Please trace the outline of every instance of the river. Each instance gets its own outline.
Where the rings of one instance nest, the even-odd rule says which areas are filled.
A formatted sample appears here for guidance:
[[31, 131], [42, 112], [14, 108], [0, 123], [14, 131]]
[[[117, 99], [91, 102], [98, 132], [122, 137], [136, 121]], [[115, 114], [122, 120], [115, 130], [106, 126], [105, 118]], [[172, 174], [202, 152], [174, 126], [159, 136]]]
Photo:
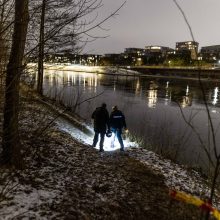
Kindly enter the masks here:
[[[130, 133], [140, 145], [144, 146], [171, 159], [181, 163], [185, 163], [191, 166], [198, 167], [202, 166], [207, 167], [209, 163], [205, 154], [204, 148], [213, 155], [213, 143], [206, 109], [203, 103], [203, 97], [198, 80], [189, 80], [157, 78], [150, 77], [106, 75], [102, 74], [79, 72], [55, 70], [46, 70], [44, 80], [44, 94], [52, 98], [60, 101], [78, 113], [89, 125], [91, 122], [91, 115], [95, 108], [105, 102], [110, 113], [112, 106], [117, 105], [119, 109], [124, 112]], [[220, 141], [219, 128], [220, 117], [219, 82], [203, 82], [204, 89], [210, 112], [215, 132], [216, 142], [219, 151]], [[193, 129], [186, 123], [186, 121], [192, 125]]]

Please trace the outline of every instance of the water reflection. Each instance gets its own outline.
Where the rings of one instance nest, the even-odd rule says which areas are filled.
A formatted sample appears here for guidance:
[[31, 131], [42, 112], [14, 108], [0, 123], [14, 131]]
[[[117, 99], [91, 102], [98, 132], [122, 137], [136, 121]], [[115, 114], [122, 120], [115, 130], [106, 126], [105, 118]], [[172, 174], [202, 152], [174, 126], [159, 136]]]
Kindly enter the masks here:
[[184, 96], [181, 104], [181, 107], [184, 108], [192, 105], [192, 100], [190, 96], [185, 96], [185, 98]]
[[138, 77], [136, 84], [135, 93], [137, 96], [140, 95], [141, 95], [141, 87], [140, 80]]
[[85, 88], [86, 86], [93, 87], [97, 87], [98, 76], [96, 74], [84, 73], [80, 74], [68, 71], [54, 71], [49, 70], [45, 71], [45, 78], [47, 82], [48, 83], [52, 86], [56, 85], [63, 86], [72, 86], [81, 85]]
[[218, 94], [219, 90], [218, 87], [215, 87], [214, 92], [212, 103], [214, 105], [216, 105], [218, 101]]
[[165, 99], [165, 105], [168, 105], [170, 103], [172, 96], [171, 97], [171, 92], [169, 88], [169, 81], [166, 82], [165, 91], [165, 96], [164, 101]]
[[155, 108], [155, 107], [157, 103], [157, 97], [158, 99], [157, 94], [158, 85], [153, 81], [151, 81], [150, 84], [148, 92], [148, 107], [151, 108]]
[[[183, 88], [182, 82], [178, 84], [174, 81], [167, 81], [162, 79], [158, 80], [143, 79], [139, 77], [135, 78], [129, 77], [107, 76], [101, 74], [83, 73], [78, 73], [70, 71], [59, 71], [45, 70], [44, 88], [45, 94], [48, 94], [54, 98], [58, 96], [59, 93], [63, 93], [68, 92], [65, 90], [70, 90], [69, 93], [76, 93], [75, 89], [80, 90], [80, 93], [87, 93], [96, 95], [101, 89], [112, 88], [114, 92], [121, 91], [125, 89], [128, 91], [133, 92], [136, 97], [143, 97], [145, 93], [147, 97], [147, 104], [149, 108], [155, 108], [158, 102], [158, 98], [162, 98], [165, 105], [173, 105], [172, 101], [178, 101], [183, 108], [192, 106], [194, 102], [195, 103], [203, 104], [203, 96], [198, 84], [193, 82], [185, 84], [185, 92]], [[220, 87], [216, 86], [212, 89], [209, 84], [205, 89], [206, 94], [210, 94], [207, 97], [207, 101], [214, 106], [219, 107], [219, 88]]]
[[187, 85], [186, 89], [185, 96], [183, 96], [183, 99], [181, 103], [181, 107], [184, 108], [192, 105], [192, 96], [190, 95], [189, 86]]
[[[109, 112], [111, 110], [111, 106], [116, 105], [124, 112], [126, 117], [128, 126], [131, 133], [148, 145], [154, 146], [158, 150], [172, 148], [171, 153], [175, 148], [175, 153], [184, 160], [195, 162], [198, 155], [201, 157], [202, 151], [197, 137], [187, 125], [183, 119], [176, 102], [181, 106], [187, 120], [192, 120], [205, 143], [208, 143], [207, 122], [207, 115], [203, 103], [203, 95], [197, 81], [180, 81], [172, 79], [164, 79], [135, 77], [115, 76], [87, 73], [79, 73], [68, 71], [46, 71], [45, 73], [44, 86], [44, 93], [54, 99], [70, 107], [89, 123], [91, 122], [91, 114], [93, 110], [103, 102], [107, 103]], [[220, 122], [219, 111], [220, 104], [219, 101], [219, 84], [204, 83], [204, 89], [214, 122], [214, 126], [216, 129], [217, 142], [220, 146], [220, 136], [218, 128]]]

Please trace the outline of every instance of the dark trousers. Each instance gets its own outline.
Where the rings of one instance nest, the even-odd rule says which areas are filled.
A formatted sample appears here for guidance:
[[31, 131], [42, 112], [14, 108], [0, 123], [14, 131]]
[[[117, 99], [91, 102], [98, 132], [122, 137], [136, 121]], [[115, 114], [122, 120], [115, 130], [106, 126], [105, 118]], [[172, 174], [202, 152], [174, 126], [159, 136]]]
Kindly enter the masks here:
[[121, 137], [122, 133], [122, 129], [115, 128], [111, 128], [112, 132], [114, 133], [118, 140], [120, 144], [121, 150], [124, 150], [124, 146], [122, 136]]
[[99, 138], [99, 134], [100, 136], [100, 143], [99, 141], [100, 150], [103, 150], [103, 146], [104, 142], [105, 132], [95, 132], [94, 138], [93, 141], [93, 147], [95, 147], [98, 142]]

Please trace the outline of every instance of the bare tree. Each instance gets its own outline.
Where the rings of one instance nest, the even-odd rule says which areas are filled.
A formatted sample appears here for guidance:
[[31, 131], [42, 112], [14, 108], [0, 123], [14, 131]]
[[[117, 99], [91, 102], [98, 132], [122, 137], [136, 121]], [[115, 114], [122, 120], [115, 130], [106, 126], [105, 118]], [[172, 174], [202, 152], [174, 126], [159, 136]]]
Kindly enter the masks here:
[[19, 88], [20, 78], [23, 68], [23, 59], [26, 39], [28, 23], [29, 16], [28, 9], [28, 0], [15, 0], [15, 8], [14, 27], [12, 39], [12, 45], [9, 60], [7, 67], [6, 74], [5, 102], [4, 109], [4, 117], [3, 132], [2, 145], [3, 149], [2, 158], [4, 163], [9, 164], [13, 164], [20, 168], [21, 164], [21, 153], [19, 137], [18, 126], [19, 100]]
[[[5, 163], [20, 166], [21, 152], [21, 145], [19, 139], [18, 123], [19, 105], [19, 89], [20, 77], [25, 67], [24, 56], [32, 55], [36, 54], [36, 57], [39, 57], [39, 74], [38, 78], [40, 79], [38, 89], [42, 95], [43, 71], [43, 62], [45, 53], [49, 52], [66, 51], [74, 51], [76, 48], [76, 43], [79, 35], [84, 34], [95, 28], [101, 28], [101, 24], [116, 14], [123, 5], [123, 3], [118, 9], [102, 20], [95, 23], [96, 17], [91, 21], [86, 21], [85, 16], [86, 16], [93, 12], [101, 6], [102, 0], [79, 0], [75, 1], [71, 0], [63, 0], [59, 1], [49, 0], [48, 1], [44, 0], [39, 4], [39, 0], [33, 0], [30, 8], [28, 7], [29, 1], [27, 0], [2, 0], [0, 3], [0, 38], [1, 40], [4, 33], [9, 33], [7, 41], [11, 50], [8, 61], [4, 61], [7, 63], [6, 74], [6, 78], [4, 106], [4, 118], [2, 142], [2, 146], [3, 150], [2, 155], [2, 161]], [[29, 15], [31, 13], [31, 20], [36, 20], [40, 19], [40, 26], [30, 25], [30, 29], [28, 29]], [[26, 40], [27, 36], [31, 36], [27, 42]], [[38, 31], [30, 31], [30, 30], [38, 29]], [[35, 34], [39, 34], [39, 39]], [[83, 17], [84, 22], [80, 21]]]
[[[200, 64], [198, 61], [197, 67], [199, 71], [198, 72], [198, 79], [199, 83], [206, 112], [209, 126], [209, 131], [211, 135], [211, 140], [214, 153], [214, 154], [215, 155], [211, 154], [210, 150], [204, 143], [201, 137], [198, 132], [194, 126], [191, 122], [192, 121], [187, 121], [187, 120], [180, 106], [181, 113], [185, 122], [187, 123], [192, 130], [197, 136], [208, 159], [208, 160], [212, 167], [211, 172], [211, 176], [210, 193], [208, 201], [209, 204], [212, 205], [218, 181], [220, 170], [220, 154], [218, 151], [218, 147], [216, 141], [215, 129], [213, 124], [213, 120], [211, 116], [209, 107], [206, 96], [204, 87], [201, 78], [201, 69]], [[173, 1], [181, 13], [185, 21], [190, 32], [191, 37], [194, 42], [195, 40], [192, 29], [184, 12], [181, 7], [176, 0], [173, 0]], [[205, 214], [205, 219], [207, 220], [210, 218], [210, 214], [208, 210], [206, 216]]]
[[[85, 35], [85, 33], [88, 37], [88, 32], [96, 28], [101, 28], [101, 25], [116, 14], [125, 3], [125, 2], [109, 15], [100, 21], [96, 22], [97, 18], [95, 15], [94, 19], [88, 20], [87, 21], [86, 17], [96, 12], [102, 5], [102, 0], [62, 0], [58, 2], [53, 0], [47, 0], [49, 1], [42, 0], [40, 5], [35, 6], [35, 8], [40, 9], [40, 28], [39, 26], [40, 34], [39, 41], [34, 49], [39, 48], [37, 55], [38, 57], [38, 75], [37, 90], [39, 94], [43, 94], [42, 88], [43, 84], [43, 65], [45, 54], [68, 53], [72, 53], [77, 54], [80, 50], [81, 47], [78, 45], [80, 41], [80, 36]], [[97, 39], [98, 37], [93, 36], [89, 35], [91, 39]], [[84, 43], [85, 43], [89, 40], [87, 39]]]
[[12, 23], [13, 17], [13, 3], [9, 0], [2, 0], [0, 3], [0, 78], [2, 78], [5, 74], [6, 65], [8, 61], [8, 57], [10, 45], [10, 43], [8, 39], [10, 39], [11, 35], [12, 26], [13, 22]]
[[43, 72], [44, 66], [43, 68], [44, 54], [44, 34], [45, 16], [46, 4], [46, 0], [42, 0], [41, 15], [40, 30], [39, 47], [38, 65], [38, 77], [37, 86], [37, 90], [40, 95], [43, 95]]

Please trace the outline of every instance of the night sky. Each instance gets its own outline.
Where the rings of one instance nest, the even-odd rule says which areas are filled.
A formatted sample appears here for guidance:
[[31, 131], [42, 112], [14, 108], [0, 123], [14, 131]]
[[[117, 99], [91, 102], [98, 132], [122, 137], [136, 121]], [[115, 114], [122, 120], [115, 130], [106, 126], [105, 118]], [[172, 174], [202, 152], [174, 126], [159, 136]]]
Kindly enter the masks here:
[[[124, 48], [133, 47], [144, 48], [145, 46], [152, 45], [169, 46], [167, 47], [175, 48], [175, 43], [179, 41], [185, 41], [192, 40], [188, 27], [181, 13], [173, 1], [174, 0], [127, 0], [123, 8], [119, 11], [117, 16], [111, 19], [102, 26], [109, 31], [97, 30], [89, 32], [95, 36], [104, 36], [109, 35], [109, 37], [104, 39], [98, 39], [94, 42], [88, 43], [83, 52], [88, 53], [104, 54], [107, 53], [119, 53], [124, 51]], [[193, 31], [195, 40], [199, 42], [199, 47], [213, 45], [220, 45], [220, 0], [177, 0], [182, 9], [183, 9]], [[121, 0], [103, 0], [103, 6], [99, 11], [99, 20], [106, 15], [110, 14], [125, 1]]]

